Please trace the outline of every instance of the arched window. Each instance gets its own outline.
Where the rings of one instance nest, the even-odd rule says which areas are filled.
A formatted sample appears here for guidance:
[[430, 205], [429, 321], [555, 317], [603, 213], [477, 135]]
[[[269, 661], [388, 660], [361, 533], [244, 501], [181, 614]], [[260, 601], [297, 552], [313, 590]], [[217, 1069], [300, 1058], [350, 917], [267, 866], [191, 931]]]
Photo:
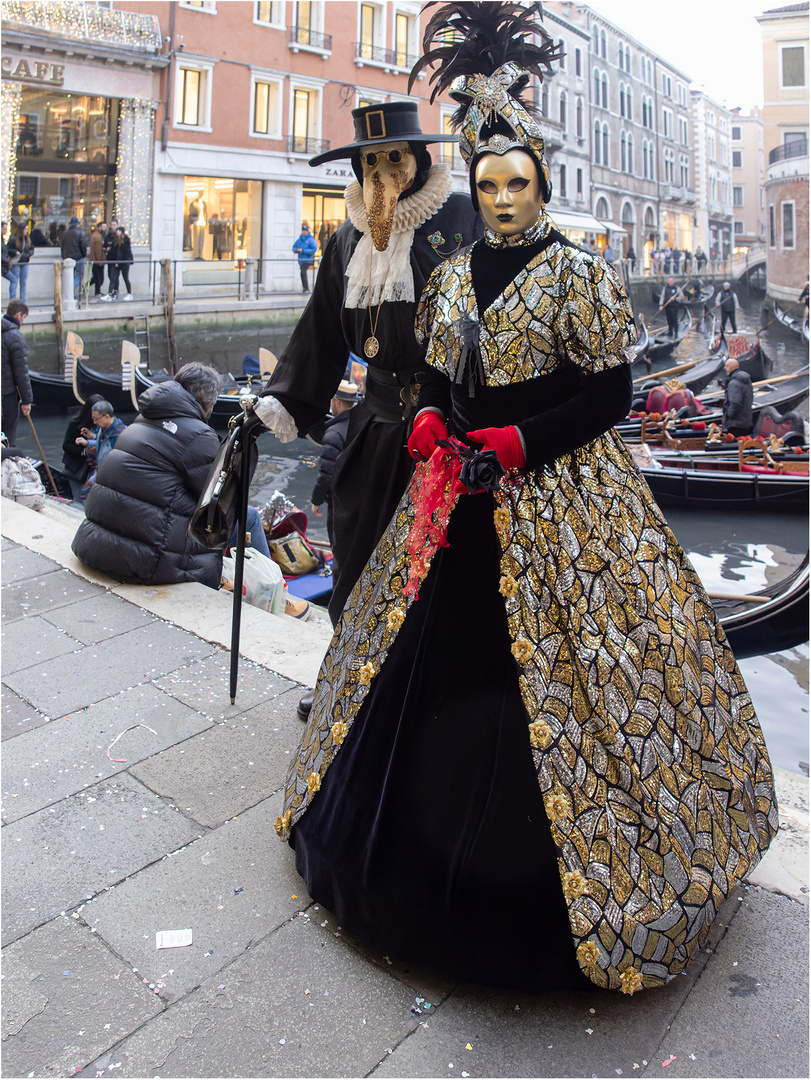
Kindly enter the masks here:
[[607, 75], [603, 72], [601, 81], [602, 97], [602, 106], [604, 109], [608, 109], [608, 80]]
[[647, 153], [648, 143], [646, 139], [643, 139], [642, 144], [643, 170], [643, 178], [648, 178], [648, 157]]
[[576, 107], [576, 133], [578, 138], [582, 138], [583, 134], [583, 103], [581, 98], [578, 97]]
[[567, 100], [565, 92], [562, 92], [560, 96], [559, 109], [559, 117], [561, 126], [564, 132], [567, 130]]
[[625, 132], [622, 132], [620, 140], [621, 158], [621, 171], [626, 173], [627, 151], [627, 144]]
[[642, 126], [647, 128], [647, 100], [643, 95], [642, 102]]
[[603, 163], [605, 166], [609, 166], [609, 129], [607, 124], [603, 124]]
[[624, 67], [624, 52], [623, 47], [620, 42], [618, 45], [618, 67], [622, 70]]
[[619, 87], [620, 116], [625, 118], [625, 84], [621, 82], [619, 85]]
[[599, 122], [596, 122], [594, 128], [594, 157], [595, 163], [599, 165], [601, 162], [601, 134]]
[[631, 69], [631, 61], [630, 50], [628, 46], [625, 46], [625, 68], [626, 72], [630, 73]]
[[596, 106], [599, 106], [600, 100], [600, 72], [595, 67], [594, 72], [594, 102]]
[[610, 208], [605, 198], [601, 196], [596, 205], [595, 216], [601, 220], [611, 220]]
[[599, 29], [596, 23], [593, 28], [593, 49], [595, 56], [599, 55]]
[[631, 91], [630, 87], [626, 87], [626, 111], [625, 115], [629, 120], [633, 120], [632, 99]]
[[605, 31], [601, 29], [600, 36], [600, 50], [602, 58], [605, 59], [607, 58], [607, 40]]
[[549, 95], [548, 88], [545, 83], [542, 87], [541, 98], [541, 110], [543, 117], [549, 117]]
[[629, 133], [627, 138], [628, 156], [628, 173], [634, 175], [634, 142], [633, 135]]

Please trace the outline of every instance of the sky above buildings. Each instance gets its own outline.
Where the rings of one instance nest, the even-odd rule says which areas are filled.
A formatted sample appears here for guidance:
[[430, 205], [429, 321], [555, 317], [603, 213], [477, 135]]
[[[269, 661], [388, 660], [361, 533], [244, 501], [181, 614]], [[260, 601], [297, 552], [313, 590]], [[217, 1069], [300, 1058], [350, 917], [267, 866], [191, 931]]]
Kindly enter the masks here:
[[785, 4], [790, 0], [773, 0], [769, 3], [761, 0], [585, 0], [591, 7], [667, 60], [691, 78], [693, 88], [703, 89], [717, 102], [731, 108], [740, 106], [745, 114], [754, 106], [763, 106], [761, 29], [754, 16]]

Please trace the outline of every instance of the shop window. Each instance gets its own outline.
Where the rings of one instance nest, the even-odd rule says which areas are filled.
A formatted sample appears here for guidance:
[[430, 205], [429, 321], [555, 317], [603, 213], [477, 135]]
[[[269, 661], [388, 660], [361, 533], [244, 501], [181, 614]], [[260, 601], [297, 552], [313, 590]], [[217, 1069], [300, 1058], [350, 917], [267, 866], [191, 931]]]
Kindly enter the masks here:
[[239, 260], [250, 256], [258, 259], [261, 255], [262, 201], [262, 182], [257, 180], [234, 179], [186, 176], [184, 180], [184, 234], [183, 256], [184, 260]]
[[279, 81], [259, 75], [253, 75], [252, 117], [251, 134], [277, 139], [281, 137], [281, 122], [280, 107], [281, 97]]
[[70, 217], [77, 216], [87, 229], [98, 221], [109, 219], [114, 199], [119, 101], [103, 97], [56, 93], [52, 88], [22, 88], [16, 147], [17, 167], [11, 201], [11, 218], [14, 223], [30, 221], [33, 238], [39, 246], [58, 245]]
[[301, 222], [307, 221], [319, 247], [319, 256], [323, 254], [329, 240], [346, 217], [346, 206], [343, 188], [318, 187], [305, 185], [303, 189]]
[[175, 98], [175, 126], [195, 128], [210, 131], [211, 103], [211, 89], [213, 70], [213, 65], [196, 62], [178, 64], [176, 77]]

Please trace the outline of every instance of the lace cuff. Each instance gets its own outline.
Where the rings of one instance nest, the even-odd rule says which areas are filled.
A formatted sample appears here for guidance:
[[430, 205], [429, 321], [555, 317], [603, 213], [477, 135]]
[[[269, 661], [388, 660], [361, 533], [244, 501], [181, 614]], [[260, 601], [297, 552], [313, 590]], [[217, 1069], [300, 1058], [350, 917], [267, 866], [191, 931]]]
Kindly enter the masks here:
[[254, 404], [254, 411], [267, 429], [278, 437], [282, 443], [290, 442], [298, 437], [297, 426], [293, 418], [280, 402], [271, 395], [267, 395], [258, 398]]

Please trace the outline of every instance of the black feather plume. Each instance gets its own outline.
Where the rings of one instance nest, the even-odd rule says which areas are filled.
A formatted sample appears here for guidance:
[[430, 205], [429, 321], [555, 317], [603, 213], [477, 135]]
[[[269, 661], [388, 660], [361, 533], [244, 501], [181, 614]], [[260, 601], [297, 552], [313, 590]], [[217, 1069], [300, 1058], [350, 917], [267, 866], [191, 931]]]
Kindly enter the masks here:
[[[459, 2], [442, 4], [427, 23], [423, 39], [423, 54], [411, 70], [408, 86], [409, 93], [420, 71], [437, 65], [428, 83], [435, 83], [430, 98], [431, 103], [459, 76], [490, 75], [511, 60], [530, 75], [534, 75], [542, 82], [545, 74], [550, 74], [552, 62], [562, 57], [562, 45], [556, 45], [539, 20], [543, 17], [542, 5], [536, 2], [526, 7], [517, 3], [487, 2]], [[437, 6], [435, 0], [422, 8], [423, 12]], [[514, 92], [515, 96], [526, 109], [528, 105]], [[531, 37], [539, 37], [541, 45], [533, 43]]]

